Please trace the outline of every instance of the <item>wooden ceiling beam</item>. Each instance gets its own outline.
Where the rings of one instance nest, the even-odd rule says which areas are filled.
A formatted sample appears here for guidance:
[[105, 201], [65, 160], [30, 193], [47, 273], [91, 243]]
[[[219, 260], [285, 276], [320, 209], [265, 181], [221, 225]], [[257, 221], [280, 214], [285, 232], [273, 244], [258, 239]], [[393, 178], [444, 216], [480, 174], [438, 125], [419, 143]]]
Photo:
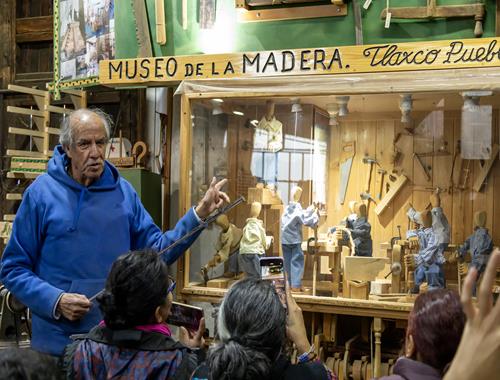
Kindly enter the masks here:
[[53, 16], [42, 16], [38, 17], [20, 18], [16, 19], [16, 43], [32, 42], [53, 41]]

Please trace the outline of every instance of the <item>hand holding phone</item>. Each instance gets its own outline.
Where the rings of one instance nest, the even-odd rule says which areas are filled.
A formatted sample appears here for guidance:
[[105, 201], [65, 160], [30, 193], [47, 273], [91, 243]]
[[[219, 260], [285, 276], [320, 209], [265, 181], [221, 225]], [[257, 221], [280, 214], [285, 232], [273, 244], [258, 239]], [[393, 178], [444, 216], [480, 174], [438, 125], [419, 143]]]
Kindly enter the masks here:
[[190, 348], [202, 348], [205, 344], [204, 336], [205, 330], [205, 319], [201, 318], [198, 330], [194, 331], [189, 330], [182, 326], [180, 328], [179, 341], [184, 345]]
[[203, 309], [190, 305], [180, 303], [176, 302], [172, 302], [171, 310], [166, 322], [170, 324], [178, 326], [182, 326], [191, 331], [196, 331], [199, 329], [200, 323], [203, 317]]
[[274, 287], [279, 297], [281, 302], [286, 309], [287, 307], [287, 302], [286, 297], [285, 284], [284, 267], [283, 258], [279, 257], [260, 257], [261, 279], [264, 280], [269, 281]]

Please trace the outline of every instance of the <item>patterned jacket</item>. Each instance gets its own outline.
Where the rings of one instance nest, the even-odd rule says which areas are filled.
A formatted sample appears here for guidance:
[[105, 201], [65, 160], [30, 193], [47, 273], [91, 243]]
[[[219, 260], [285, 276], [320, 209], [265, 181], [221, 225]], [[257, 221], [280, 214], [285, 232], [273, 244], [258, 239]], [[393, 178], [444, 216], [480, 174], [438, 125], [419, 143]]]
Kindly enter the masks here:
[[74, 342], [67, 346], [64, 353], [63, 364], [67, 379], [83, 380], [102, 379], [130, 380], [135, 379], [147, 380], [160, 379], [185, 379], [190, 377], [194, 370], [204, 359], [204, 353], [200, 350], [192, 350], [175, 341], [171, 337], [155, 332], [150, 332], [135, 330], [114, 330], [101, 326], [96, 326], [88, 334], [73, 336]]

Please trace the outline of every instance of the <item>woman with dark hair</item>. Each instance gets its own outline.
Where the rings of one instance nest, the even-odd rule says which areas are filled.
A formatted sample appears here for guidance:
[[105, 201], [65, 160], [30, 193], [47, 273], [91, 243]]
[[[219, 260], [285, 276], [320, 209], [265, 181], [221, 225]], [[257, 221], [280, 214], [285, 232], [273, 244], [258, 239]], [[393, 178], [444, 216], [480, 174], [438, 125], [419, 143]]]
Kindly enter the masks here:
[[442, 289], [436, 289], [419, 295], [416, 299], [408, 320], [405, 345], [405, 357], [399, 358], [394, 367], [392, 376], [380, 378], [384, 380], [437, 380], [442, 379], [451, 362], [457, 350], [465, 324], [465, 318], [458, 294], [453, 291]]
[[187, 379], [199, 363], [198, 354], [194, 349], [203, 345], [204, 319], [200, 324], [198, 331], [192, 336], [182, 327], [180, 343], [173, 340], [169, 328], [165, 322], [170, 312], [173, 298], [172, 293], [176, 283], [169, 279], [167, 265], [156, 252], [148, 250], [127, 253], [119, 257], [113, 264], [107, 280], [105, 290], [96, 298], [104, 315], [104, 320], [86, 335], [77, 336], [75, 341], [66, 348], [64, 358], [64, 365], [69, 378], [82, 379]]
[[[274, 288], [269, 282], [251, 278], [236, 282], [226, 294], [220, 306], [217, 322], [219, 342], [210, 349], [207, 361], [194, 372], [192, 379], [228, 380], [273, 379], [330, 379], [331, 375], [322, 363], [315, 361], [314, 347], [309, 344], [306, 333], [301, 310], [295, 302], [287, 287], [287, 294], [288, 315]], [[286, 353], [287, 337], [298, 346], [299, 364], [292, 365]]]
[[50, 355], [41, 353], [30, 349], [14, 348], [0, 349], [0, 379], [17, 380], [62, 380], [63, 377], [57, 363], [56, 359]]

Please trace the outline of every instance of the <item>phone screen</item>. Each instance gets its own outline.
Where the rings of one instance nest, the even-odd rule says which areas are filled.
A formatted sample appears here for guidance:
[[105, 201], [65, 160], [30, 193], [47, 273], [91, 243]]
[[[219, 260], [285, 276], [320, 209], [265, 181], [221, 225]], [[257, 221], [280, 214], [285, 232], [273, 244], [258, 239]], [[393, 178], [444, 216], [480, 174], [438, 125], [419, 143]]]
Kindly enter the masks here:
[[171, 311], [166, 323], [178, 326], [183, 326], [190, 330], [194, 331], [198, 330], [201, 318], [203, 317], [203, 309], [197, 307], [176, 302], [172, 302]]
[[260, 259], [261, 277], [263, 280], [270, 281], [276, 290], [281, 302], [285, 308], [287, 308], [286, 295], [285, 282], [284, 269], [283, 258], [279, 257], [264, 257]]

